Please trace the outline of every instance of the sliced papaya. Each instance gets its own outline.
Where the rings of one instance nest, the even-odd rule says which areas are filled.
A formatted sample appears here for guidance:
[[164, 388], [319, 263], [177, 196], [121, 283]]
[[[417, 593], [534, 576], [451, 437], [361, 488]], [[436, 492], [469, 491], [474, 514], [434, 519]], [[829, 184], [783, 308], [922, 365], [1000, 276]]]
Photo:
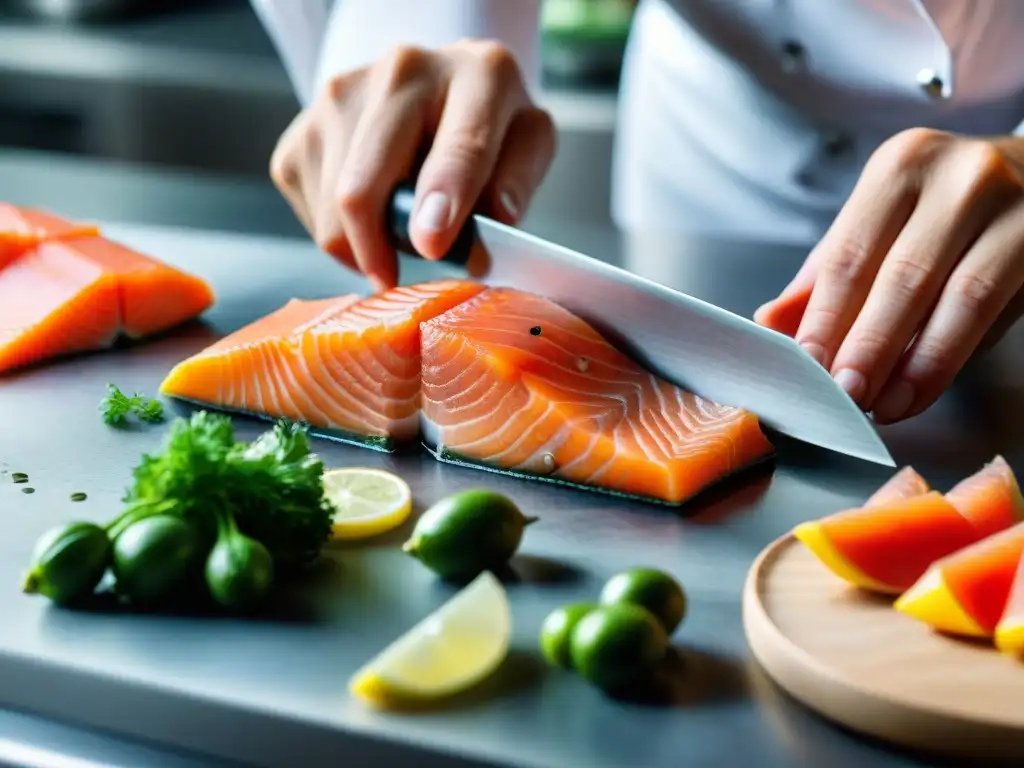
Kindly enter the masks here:
[[952, 634], [989, 638], [993, 636], [1006, 608], [1024, 550], [1024, 523], [991, 535], [933, 563], [926, 572], [895, 604], [896, 609], [939, 631]]
[[[898, 595], [915, 583], [935, 560], [975, 542], [979, 538], [976, 529], [938, 492], [932, 491], [925, 494], [837, 513], [814, 523], [806, 523], [795, 530], [794, 535], [808, 546], [822, 562], [841, 578], [864, 588]], [[807, 532], [815, 526], [820, 527], [820, 534], [844, 562], [867, 579], [851, 579], [848, 573], [841, 572], [821, 549], [814, 546], [815, 537]]]
[[1002, 457], [998, 455], [976, 473], [960, 482], [946, 494], [946, 499], [977, 527], [981, 536], [987, 536], [1024, 521], [1024, 499], [1012, 469]]
[[1001, 652], [1024, 660], [1024, 556], [1022, 556], [1015, 571], [1014, 578], [1006, 606], [995, 631], [995, 645]]

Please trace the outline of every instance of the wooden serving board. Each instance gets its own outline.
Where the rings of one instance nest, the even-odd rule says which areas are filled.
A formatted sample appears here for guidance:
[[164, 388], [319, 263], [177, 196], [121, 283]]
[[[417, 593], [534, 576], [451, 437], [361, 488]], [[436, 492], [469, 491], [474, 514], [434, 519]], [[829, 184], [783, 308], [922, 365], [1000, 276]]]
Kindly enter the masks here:
[[771, 678], [799, 701], [822, 715], [852, 729], [911, 748], [974, 761], [1009, 760], [1024, 766], [1024, 665], [1000, 654], [989, 644], [962, 641], [940, 635], [891, 607], [892, 600], [870, 595], [845, 584], [825, 568], [791, 535], [773, 542], [757, 558], [749, 571], [743, 597], [743, 624], [752, 653]]

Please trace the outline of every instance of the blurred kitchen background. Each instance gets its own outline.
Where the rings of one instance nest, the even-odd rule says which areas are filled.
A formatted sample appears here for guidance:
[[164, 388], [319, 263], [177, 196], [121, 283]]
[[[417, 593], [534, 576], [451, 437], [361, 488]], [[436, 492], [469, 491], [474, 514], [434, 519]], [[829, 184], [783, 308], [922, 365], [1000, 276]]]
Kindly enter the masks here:
[[[279, 135], [293, 117], [298, 107], [275, 51], [246, 0], [0, 0], [0, 148], [20, 148], [99, 158], [190, 173], [266, 181], [268, 158]], [[548, 217], [605, 223], [609, 220], [609, 175], [618, 73], [634, 4], [631, 0], [545, 0], [542, 22], [544, 73], [543, 104], [552, 112], [560, 131], [559, 154], [533, 206]]]

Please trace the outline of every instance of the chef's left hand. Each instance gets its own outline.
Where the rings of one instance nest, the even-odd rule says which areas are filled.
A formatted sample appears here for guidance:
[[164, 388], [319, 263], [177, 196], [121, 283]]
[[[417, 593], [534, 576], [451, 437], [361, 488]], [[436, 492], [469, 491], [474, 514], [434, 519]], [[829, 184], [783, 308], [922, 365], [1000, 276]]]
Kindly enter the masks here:
[[864, 410], [873, 412], [878, 423], [892, 423], [920, 413], [936, 400], [979, 346], [1005, 331], [1024, 309], [1024, 138], [978, 139], [926, 129], [912, 129], [893, 136], [872, 155], [845, 206], [789, 286], [754, 316], [759, 322], [791, 335], [826, 368]]

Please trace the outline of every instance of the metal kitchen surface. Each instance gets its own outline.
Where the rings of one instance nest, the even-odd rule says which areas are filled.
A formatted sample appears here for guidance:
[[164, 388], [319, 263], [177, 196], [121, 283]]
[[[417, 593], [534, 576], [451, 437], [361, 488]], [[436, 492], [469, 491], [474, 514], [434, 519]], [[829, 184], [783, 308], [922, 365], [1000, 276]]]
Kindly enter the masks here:
[[[115, 226], [108, 233], [211, 280], [219, 299], [204, 322], [130, 350], [90, 356], [0, 379], [0, 463], [29, 474], [36, 493], [24, 496], [16, 485], [0, 483], [0, 705], [195, 751], [265, 766], [363, 764], [394, 758], [409, 764], [525, 766], [536, 768], [707, 765], [878, 767], [935, 764], [891, 751], [835, 728], [784, 697], [752, 664], [741, 627], [740, 594], [747, 568], [760, 549], [797, 522], [860, 502], [890, 474], [889, 469], [784, 442], [774, 469], [691, 506], [681, 515], [656, 507], [443, 465], [418, 452], [391, 456], [325, 442], [317, 446], [328, 464], [391, 468], [409, 480], [419, 509], [456, 490], [484, 484], [507, 494], [542, 521], [530, 528], [515, 565], [521, 580], [508, 586], [514, 621], [513, 653], [501, 672], [479, 690], [427, 715], [397, 716], [368, 711], [349, 696], [345, 685], [355, 669], [453, 594], [396, 547], [409, 528], [369, 544], [333, 549], [336, 569], [322, 582], [291, 594], [271, 619], [247, 621], [60, 611], [18, 592], [20, 576], [39, 533], [74, 516], [102, 520], [114, 515], [133, 464], [160, 441], [160, 428], [126, 432], [104, 428], [95, 409], [107, 383], [152, 393], [175, 362], [295, 296], [311, 298], [367, 289], [365, 284], [299, 241]], [[535, 650], [538, 627], [547, 611], [570, 600], [592, 599], [607, 576], [631, 565], [663, 566], [678, 575], [690, 595], [689, 617], [676, 638], [687, 662], [674, 706], [646, 707], [607, 700], [573, 676], [544, 669]], [[962, 386], [924, 416], [883, 433], [898, 463], [911, 463], [938, 488], [945, 488], [1001, 451], [1018, 470], [1024, 457], [1024, 403], [1020, 365], [999, 349], [963, 377]], [[670, 278], [676, 287], [745, 314], [787, 281], [800, 250], [640, 238], [613, 256], [619, 263]], [[404, 264], [406, 281], [432, 276], [437, 265]], [[266, 425], [239, 420], [240, 434], [249, 438]], [[83, 505], [67, 502], [74, 490], [89, 493]], [[555, 222], [537, 232], [555, 237]], [[608, 245], [609, 233], [591, 233]]]

